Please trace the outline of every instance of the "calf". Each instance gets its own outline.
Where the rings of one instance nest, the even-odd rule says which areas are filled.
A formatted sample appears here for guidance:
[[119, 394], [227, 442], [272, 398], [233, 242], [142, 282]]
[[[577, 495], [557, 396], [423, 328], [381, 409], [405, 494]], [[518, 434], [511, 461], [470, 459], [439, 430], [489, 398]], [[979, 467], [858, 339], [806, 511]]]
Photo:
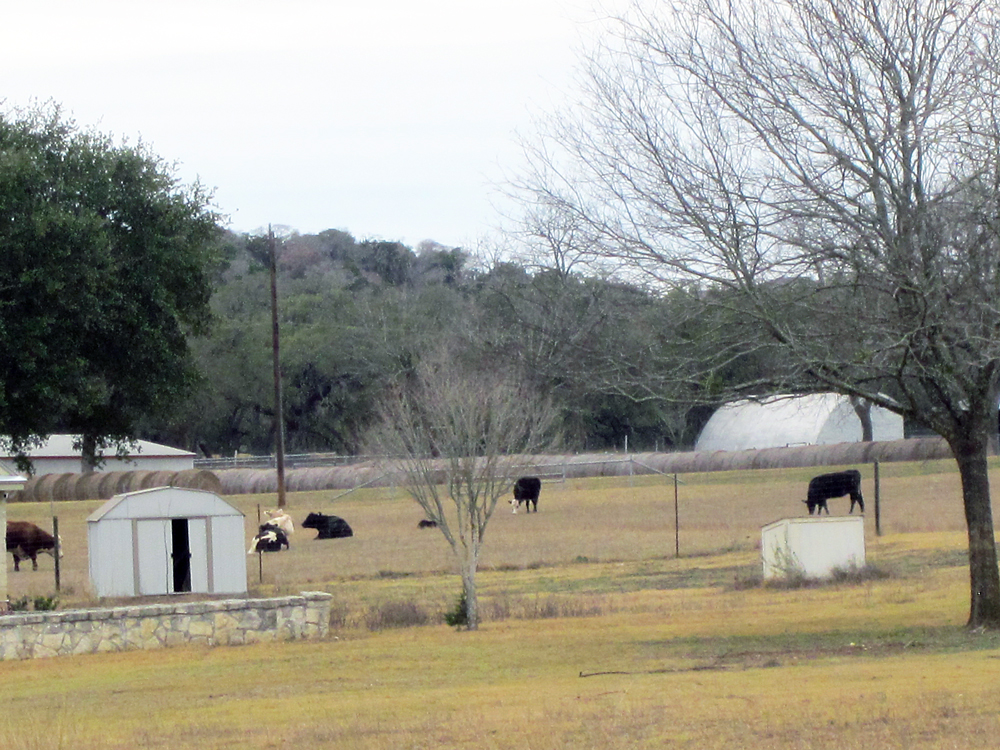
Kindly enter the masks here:
[[539, 478], [535, 477], [521, 477], [514, 483], [513, 492], [513, 498], [511, 501], [512, 511], [515, 515], [522, 501], [525, 504], [526, 512], [530, 513], [532, 504], [536, 513], [541, 486], [541, 482]]
[[[22, 559], [31, 559], [33, 570], [38, 570], [37, 554], [42, 552], [55, 556], [56, 538], [33, 523], [20, 521], [8, 521], [6, 531], [6, 551], [12, 554], [14, 562], [14, 570], [19, 572], [19, 564]], [[59, 544], [59, 555], [62, 556], [61, 543], [60, 539]]]
[[269, 522], [259, 526], [259, 530], [253, 539], [247, 554], [251, 555], [257, 552], [274, 552], [289, 548], [289, 543], [286, 535], [282, 529], [274, 523]]
[[824, 509], [829, 516], [829, 510], [827, 504], [828, 499], [850, 495], [851, 501], [849, 513], [853, 513], [855, 503], [859, 506], [860, 512], [864, 513], [864, 503], [861, 491], [861, 473], [856, 470], [847, 470], [817, 476], [810, 480], [808, 487], [806, 503], [810, 515], [820, 514]]
[[301, 524], [303, 528], [311, 528], [316, 529], [318, 533], [316, 539], [325, 539], [349, 537], [353, 536], [353, 531], [344, 519], [336, 516], [313, 512], [309, 514], [303, 523]]

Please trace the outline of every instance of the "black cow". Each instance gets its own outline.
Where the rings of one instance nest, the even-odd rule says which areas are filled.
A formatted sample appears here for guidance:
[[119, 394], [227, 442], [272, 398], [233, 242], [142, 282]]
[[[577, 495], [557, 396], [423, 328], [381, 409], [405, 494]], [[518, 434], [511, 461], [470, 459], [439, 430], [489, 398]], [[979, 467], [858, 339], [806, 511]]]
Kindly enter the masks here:
[[336, 516], [313, 512], [309, 514], [301, 526], [305, 528], [311, 528], [316, 529], [318, 533], [316, 539], [325, 539], [349, 537], [353, 536], [353, 531], [345, 520]]
[[535, 477], [521, 477], [515, 483], [513, 488], [512, 511], [515, 515], [522, 502], [525, 504], [526, 512], [530, 513], [532, 504], [536, 513], [541, 486], [541, 482], [539, 478]]
[[810, 515], [819, 514], [824, 510], [829, 514], [827, 499], [850, 495], [851, 501], [849, 513], [853, 513], [855, 503], [859, 506], [861, 512], [864, 513], [864, 503], [861, 491], [861, 473], [855, 469], [818, 475], [809, 481], [806, 504]]
[[248, 554], [252, 554], [256, 552], [275, 552], [290, 548], [287, 536], [283, 530], [275, 523], [266, 523], [259, 526], [259, 531], [252, 541]]
[[[33, 523], [22, 521], [8, 521], [6, 528], [6, 551], [12, 554], [14, 562], [14, 570], [19, 572], [19, 564], [21, 560], [31, 559], [33, 570], [38, 570], [37, 554], [42, 552], [55, 556], [56, 542], [55, 537]], [[59, 555], [62, 556], [61, 543]]]
[[439, 525], [434, 521], [429, 519], [423, 519], [418, 522], [418, 528], [422, 529], [425, 528], [434, 528]]

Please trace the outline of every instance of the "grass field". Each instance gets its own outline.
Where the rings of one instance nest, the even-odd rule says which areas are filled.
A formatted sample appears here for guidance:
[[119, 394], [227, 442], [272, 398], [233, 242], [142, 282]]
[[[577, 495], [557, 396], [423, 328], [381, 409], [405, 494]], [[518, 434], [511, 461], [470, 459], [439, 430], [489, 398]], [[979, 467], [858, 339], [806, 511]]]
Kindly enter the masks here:
[[[678, 493], [679, 530], [675, 536], [673, 479], [648, 477], [591, 479], [544, 485], [537, 515], [499, 510], [489, 526], [479, 583], [485, 622], [478, 632], [459, 632], [441, 624], [441, 614], [453, 606], [460, 587], [445, 541], [437, 531], [416, 529], [422, 513], [399, 489], [290, 494], [289, 511], [298, 522], [313, 509], [344, 516], [356, 531], [353, 539], [314, 541], [312, 531], [298, 529], [289, 552], [264, 556], [262, 581], [251, 558], [250, 588], [255, 595], [325, 589], [335, 596], [332, 636], [323, 642], [145, 652], [0, 663], [0, 749], [64, 748], [567, 748], [994, 748], [1000, 736], [1000, 635], [965, 631], [969, 594], [959, 480], [950, 461], [881, 465], [881, 536], [875, 536], [872, 472], [864, 467], [868, 561], [887, 576], [856, 584], [788, 589], [747, 585], [759, 572], [759, 528], [777, 518], [804, 515], [804, 488], [814, 469], [684, 475]], [[56, 504], [63, 541], [61, 608], [96, 605], [87, 590], [85, 518], [100, 502]], [[8, 570], [11, 597], [52, 594], [52, 559], [42, 556], [39, 572]], [[52, 507], [45, 505], [9, 505], [8, 517], [51, 524]], [[227, 498], [248, 514], [248, 540], [258, 512], [273, 496]], [[829, 502], [834, 515], [847, 512], [847, 498]]]

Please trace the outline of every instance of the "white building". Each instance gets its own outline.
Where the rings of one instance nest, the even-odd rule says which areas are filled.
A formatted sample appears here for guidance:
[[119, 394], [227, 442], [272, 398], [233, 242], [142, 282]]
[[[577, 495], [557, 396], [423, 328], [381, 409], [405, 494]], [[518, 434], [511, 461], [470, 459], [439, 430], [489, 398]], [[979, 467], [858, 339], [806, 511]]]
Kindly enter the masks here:
[[866, 564], [863, 516], [840, 516], [821, 518], [795, 518], [779, 520], [762, 528], [761, 537], [761, 553], [764, 579], [777, 578], [798, 574], [819, 579], [828, 577], [837, 569], [847, 570], [863, 568]]
[[90, 578], [94, 593], [100, 597], [119, 597], [186, 593], [245, 594], [247, 590], [244, 514], [212, 492], [171, 487], [163, 487], [115, 495], [87, 518]]
[[[196, 454], [156, 443], [140, 440], [135, 448], [123, 459], [117, 457], [113, 450], [105, 454], [104, 461], [97, 470], [101, 472], [122, 471], [180, 471], [193, 469]], [[60, 473], [84, 473], [81, 451], [72, 447], [78, 436], [68, 435], [51, 435], [44, 444], [27, 452], [32, 464], [34, 476]], [[16, 466], [13, 456], [3, 454], [0, 458], [0, 466], [9, 471], [16, 471]]]
[[[833, 393], [821, 393], [802, 396], [780, 396], [760, 401], [745, 400], [724, 405], [715, 412], [703, 429], [696, 443], [695, 451], [734, 451], [809, 445], [822, 445], [862, 441], [862, 425], [847, 396]], [[904, 438], [902, 417], [880, 407], [870, 408], [874, 441], [898, 440]]]

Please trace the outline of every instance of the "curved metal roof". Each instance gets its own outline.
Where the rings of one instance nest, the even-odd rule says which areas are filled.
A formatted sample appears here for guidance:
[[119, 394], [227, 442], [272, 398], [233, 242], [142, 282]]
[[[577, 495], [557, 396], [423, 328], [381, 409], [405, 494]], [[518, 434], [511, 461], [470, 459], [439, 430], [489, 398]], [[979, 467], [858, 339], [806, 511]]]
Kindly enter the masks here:
[[[863, 428], [847, 396], [833, 393], [820, 393], [801, 396], [778, 396], [763, 400], [744, 400], [722, 406], [711, 417], [697, 440], [695, 451], [725, 450], [730, 451], [809, 445], [818, 445], [861, 441]], [[879, 407], [872, 407], [873, 439], [877, 441], [897, 440], [903, 437], [903, 418]]]

